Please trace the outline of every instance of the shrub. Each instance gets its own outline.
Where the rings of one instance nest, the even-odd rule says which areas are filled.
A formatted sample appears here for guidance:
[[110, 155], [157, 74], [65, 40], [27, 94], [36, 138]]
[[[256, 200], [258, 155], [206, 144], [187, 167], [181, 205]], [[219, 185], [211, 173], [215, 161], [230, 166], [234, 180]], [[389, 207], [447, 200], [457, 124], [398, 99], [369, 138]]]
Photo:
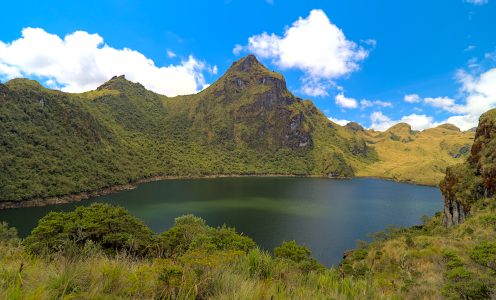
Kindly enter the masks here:
[[483, 242], [476, 246], [474, 248], [470, 253], [470, 257], [475, 261], [481, 265], [488, 267], [496, 271], [496, 242], [483, 241]]
[[292, 241], [283, 241], [281, 246], [274, 249], [274, 253], [276, 258], [284, 259], [292, 261], [298, 264], [301, 269], [305, 271], [318, 270], [323, 269], [323, 266], [311, 257], [311, 251], [307, 247], [303, 246], [297, 244], [293, 239]]
[[92, 242], [108, 252], [125, 250], [132, 254], [141, 255], [146, 254], [149, 249], [152, 239], [152, 231], [140, 220], [132, 216], [123, 208], [100, 203], [95, 203], [88, 207], [78, 207], [74, 212], [52, 212], [40, 219], [37, 226], [25, 240], [25, 244], [29, 252], [36, 254], [48, 254], [54, 252], [67, 250], [71, 244], [83, 246], [88, 242]]
[[162, 250], [163, 255], [167, 257], [178, 257], [190, 250], [196, 249], [213, 250], [238, 250], [247, 252], [256, 246], [255, 242], [250, 238], [236, 232], [235, 229], [224, 226], [217, 228], [208, 227], [203, 219], [192, 215], [188, 215], [176, 218], [174, 226], [158, 236], [159, 246]]

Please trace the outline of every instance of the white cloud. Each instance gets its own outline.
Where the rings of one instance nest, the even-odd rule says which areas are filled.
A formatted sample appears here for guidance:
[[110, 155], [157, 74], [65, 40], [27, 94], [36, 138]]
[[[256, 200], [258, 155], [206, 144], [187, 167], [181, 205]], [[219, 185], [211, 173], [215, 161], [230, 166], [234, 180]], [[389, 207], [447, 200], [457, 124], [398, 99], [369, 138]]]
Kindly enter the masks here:
[[386, 130], [391, 127], [394, 123], [390, 118], [386, 116], [380, 111], [377, 111], [372, 113], [370, 117], [371, 120], [371, 124], [370, 128], [375, 130], [382, 131]]
[[466, 52], [472, 51], [472, 50], [476, 49], [476, 46], [474, 45], [470, 45], [468, 46], [463, 50]]
[[420, 96], [417, 94], [409, 94], [404, 96], [404, 101], [410, 103], [416, 103], [420, 101]]
[[171, 58], [175, 58], [177, 56], [173, 51], [168, 49], [167, 52], [166, 51], [168, 57]]
[[[305, 82], [316, 82], [333, 80], [347, 75], [359, 68], [359, 63], [369, 55], [367, 50], [351, 41], [347, 40], [342, 30], [332, 23], [323, 10], [312, 10], [307, 18], [300, 18], [286, 29], [283, 36], [265, 33], [248, 38], [248, 45], [244, 47], [239, 45], [234, 46], [233, 53], [238, 54], [244, 50], [249, 51], [262, 58], [272, 59], [273, 63], [281, 69], [298, 69], [304, 72]], [[301, 89], [305, 91], [311, 91], [315, 89]], [[319, 94], [326, 94], [321, 92]]]
[[413, 114], [404, 116], [399, 120], [393, 120], [385, 115], [380, 111], [377, 111], [372, 113], [370, 117], [371, 121], [371, 125], [370, 128], [376, 130], [380, 131], [384, 131], [388, 129], [392, 126], [399, 123], [406, 123], [410, 125], [413, 130], [422, 130], [440, 125], [442, 123], [436, 123], [432, 117], [424, 115]]
[[240, 55], [241, 53], [244, 49], [244, 47], [238, 44], [236, 44], [232, 51], [234, 55]]
[[428, 97], [424, 99], [424, 103], [436, 108], [440, 108], [446, 111], [454, 113], [458, 113], [462, 111], [463, 111], [463, 107], [459, 105], [457, 105], [455, 100], [448, 97], [438, 97], [434, 98]]
[[466, 2], [477, 5], [481, 5], [489, 3], [488, 2], [488, 0], [466, 0]]
[[353, 109], [358, 107], [358, 102], [356, 99], [352, 98], [348, 98], [343, 95], [342, 93], [335, 96], [335, 103], [339, 106], [345, 108]]
[[400, 122], [403, 122], [409, 124], [413, 130], [422, 130], [440, 125], [440, 123], [436, 123], [433, 118], [424, 114], [420, 115], [416, 114], [410, 114], [412, 115], [405, 116], [401, 118]]
[[338, 119], [331, 117], [329, 117], [329, 120], [339, 125], [344, 126], [349, 123], [351, 122], [348, 120], [342, 119]]
[[370, 100], [362, 99], [360, 102], [362, 110], [364, 108], [379, 106], [380, 107], [391, 107], [393, 106], [391, 102], [382, 101], [378, 100]]
[[218, 74], [218, 69], [217, 65], [214, 65], [210, 70], [211, 73], [215, 75]]
[[300, 90], [303, 94], [308, 95], [314, 97], [319, 97], [328, 96], [328, 92], [327, 91], [329, 87], [329, 84], [325, 82], [321, 81], [315, 81], [311, 79], [303, 79], [303, 83], [301, 88], [300, 89]]
[[10, 43], [0, 42], [0, 78], [7, 79], [23, 76], [41, 78], [53, 86], [60, 86], [64, 91], [73, 92], [80, 92], [94, 89], [115, 75], [125, 75], [131, 81], [139, 82], [152, 91], [170, 96], [195, 93], [206, 85], [202, 72], [208, 67], [204, 63], [191, 56], [177, 65], [171, 65], [164, 67], [157, 67], [153, 61], [139, 52], [127, 48], [121, 49], [115, 49], [106, 44], [100, 35], [79, 31], [66, 35], [63, 39], [56, 35], [48, 33], [40, 28], [24, 28], [22, 32], [22, 37]]
[[448, 118], [440, 123], [451, 123], [463, 130], [467, 130], [478, 125], [478, 120], [481, 114], [491, 109], [496, 107], [496, 67], [478, 75], [470, 74], [464, 71], [459, 71], [458, 75], [458, 79], [461, 83], [462, 103], [458, 103], [453, 99], [447, 97], [425, 98], [424, 103], [451, 113], [455, 115]]

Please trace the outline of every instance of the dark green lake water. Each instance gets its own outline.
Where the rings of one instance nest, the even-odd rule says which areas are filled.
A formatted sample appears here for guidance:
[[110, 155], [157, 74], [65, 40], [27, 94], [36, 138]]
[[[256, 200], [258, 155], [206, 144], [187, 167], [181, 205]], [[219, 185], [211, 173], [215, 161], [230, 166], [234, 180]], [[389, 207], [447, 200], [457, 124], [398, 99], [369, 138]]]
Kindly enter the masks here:
[[310, 178], [245, 177], [238, 178], [167, 180], [141, 184], [136, 189], [99, 197], [80, 202], [54, 206], [0, 210], [0, 221], [6, 221], [11, 225], [17, 227], [21, 236], [27, 236], [36, 225], [37, 221], [49, 211], [66, 211], [80, 205], [88, 205], [94, 202], [105, 202], [125, 207], [135, 216], [141, 219], [156, 232], [161, 232], [172, 226], [175, 217], [185, 214], [192, 213], [205, 219], [210, 226], [226, 224], [251, 237], [263, 248], [271, 250], [285, 240], [295, 240], [299, 243], [307, 245], [318, 260], [327, 265], [338, 264], [344, 251], [354, 247], [356, 240], [367, 240], [369, 234], [385, 229], [388, 225], [409, 226], [421, 223], [420, 218], [424, 215], [431, 216], [443, 207], [440, 193], [437, 188], [398, 183], [377, 179], [365, 179], [337, 180]]

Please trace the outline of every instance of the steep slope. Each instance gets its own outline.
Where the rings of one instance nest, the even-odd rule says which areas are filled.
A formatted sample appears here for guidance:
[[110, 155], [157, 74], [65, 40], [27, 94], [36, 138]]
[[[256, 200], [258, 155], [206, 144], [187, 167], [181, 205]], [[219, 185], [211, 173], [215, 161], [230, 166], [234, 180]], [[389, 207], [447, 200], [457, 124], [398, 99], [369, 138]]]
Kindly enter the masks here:
[[445, 203], [444, 218], [444, 222], [446, 226], [451, 226], [456, 225], [462, 222], [470, 211], [473, 204], [479, 199], [493, 197], [496, 189], [496, 110], [494, 109], [487, 112], [480, 117], [479, 125], [476, 131], [475, 140], [470, 152], [470, 155], [466, 162], [451, 167], [447, 169], [446, 176], [441, 183], [440, 187], [443, 194]]
[[378, 157], [377, 161], [358, 170], [356, 175], [389, 178], [400, 181], [404, 181], [430, 185], [437, 185], [442, 178], [447, 167], [463, 161], [467, 156], [474, 137], [473, 132], [461, 132], [455, 125], [445, 124], [422, 131], [413, 131], [407, 123], [401, 123], [393, 126], [385, 132], [378, 132], [371, 130], [357, 130], [354, 124], [347, 125], [348, 130], [355, 132], [366, 140], [369, 146], [377, 152]]
[[272, 174], [334, 176], [352, 176], [355, 169], [372, 161], [376, 153], [369, 149], [362, 138], [352, 135], [345, 129], [329, 121], [310, 101], [297, 98], [287, 90], [284, 78], [279, 74], [269, 71], [251, 55], [234, 63], [224, 76], [208, 88], [195, 95], [168, 98], [146, 90], [142, 85], [128, 81], [122, 76], [113, 78], [94, 91], [78, 94], [70, 94], [46, 89], [36, 82], [23, 79], [12, 80], [0, 88], [0, 201], [12, 201], [63, 196], [126, 184], [151, 176], [187, 176]]

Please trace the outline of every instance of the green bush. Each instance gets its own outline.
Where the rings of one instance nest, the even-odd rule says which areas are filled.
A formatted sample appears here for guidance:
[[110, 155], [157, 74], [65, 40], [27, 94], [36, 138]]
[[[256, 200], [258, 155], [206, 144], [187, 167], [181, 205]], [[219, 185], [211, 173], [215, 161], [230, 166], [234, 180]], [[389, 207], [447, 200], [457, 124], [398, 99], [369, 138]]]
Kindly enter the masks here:
[[132, 216], [123, 208], [100, 203], [95, 203], [88, 207], [78, 207], [75, 211], [69, 212], [52, 212], [40, 219], [37, 226], [25, 240], [24, 242], [27, 248], [31, 253], [38, 254], [47, 254], [55, 252], [68, 250], [71, 245], [76, 245], [83, 246], [89, 241], [99, 246], [104, 250], [111, 253], [116, 251], [125, 250], [132, 254], [143, 255], [147, 253], [151, 245], [153, 235], [151, 230], [140, 220]]
[[189, 250], [197, 249], [214, 250], [239, 250], [247, 252], [257, 246], [251, 238], [237, 233], [235, 229], [224, 226], [217, 228], [213, 228], [207, 225], [203, 219], [192, 215], [186, 215], [176, 219], [173, 227], [159, 235], [158, 240], [159, 247], [164, 257], [177, 257], [182, 255]]
[[474, 248], [470, 253], [470, 257], [475, 261], [481, 265], [488, 267], [496, 271], [496, 242], [483, 241], [483, 242], [476, 246]]
[[293, 239], [292, 241], [283, 241], [281, 246], [274, 249], [274, 254], [276, 258], [284, 259], [292, 261], [298, 264], [300, 268], [306, 271], [318, 270], [323, 269], [323, 266], [311, 257], [311, 251], [307, 247], [303, 246], [297, 244]]
[[489, 299], [491, 295], [491, 291], [488, 285], [474, 274], [470, 272], [463, 267], [455, 267], [446, 273], [447, 282], [443, 289], [443, 294], [449, 299]]

